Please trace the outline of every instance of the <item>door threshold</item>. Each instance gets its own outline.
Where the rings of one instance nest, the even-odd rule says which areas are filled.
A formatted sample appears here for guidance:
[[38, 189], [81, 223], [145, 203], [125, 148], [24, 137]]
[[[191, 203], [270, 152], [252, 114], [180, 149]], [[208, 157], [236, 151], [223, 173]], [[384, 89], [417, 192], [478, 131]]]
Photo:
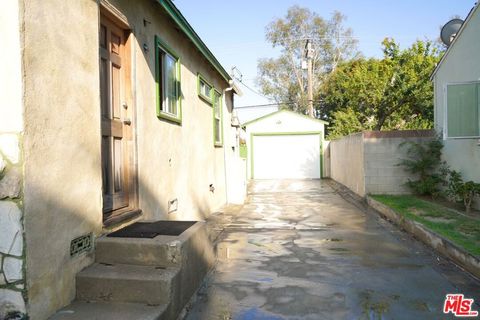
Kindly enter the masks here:
[[119, 214], [109, 217], [103, 221], [103, 228], [102, 233], [109, 233], [113, 231], [117, 230], [134, 222], [142, 215], [142, 209], [135, 209], [133, 210], [129, 210]]

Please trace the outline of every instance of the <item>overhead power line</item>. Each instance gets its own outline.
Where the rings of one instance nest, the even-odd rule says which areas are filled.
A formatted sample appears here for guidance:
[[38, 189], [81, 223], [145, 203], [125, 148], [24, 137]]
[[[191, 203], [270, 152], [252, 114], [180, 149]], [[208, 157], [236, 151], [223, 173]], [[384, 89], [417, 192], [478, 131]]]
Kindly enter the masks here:
[[284, 103], [276, 103], [266, 104], [250, 105], [235, 107], [235, 109], [250, 108], [258, 108], [267, 107], [278, 106], [284, 104], [294, 104], [294, 102], [286, 102]]
[[264, 95], [253, 89], [249, 86], [243, 82], [243, 75], [239, 69], [235, 66], [234, 65], [231, 69], [231, 77], [235, 80], [239, 82], [241, 84], [246, 88], [252, 92], [270, 101], [273, 99], [269, 98]]
[[[235, 109], [250, 108], [260, 108], [284, 105], [292, 105], [298, 103], [296, 102], [291, 101], [289, 102], [283, 102], [267, 104], [248, 105], [244, 106], [235, 107]], [[313, 100], [313, 102], [322, 102], [322, 100]]]

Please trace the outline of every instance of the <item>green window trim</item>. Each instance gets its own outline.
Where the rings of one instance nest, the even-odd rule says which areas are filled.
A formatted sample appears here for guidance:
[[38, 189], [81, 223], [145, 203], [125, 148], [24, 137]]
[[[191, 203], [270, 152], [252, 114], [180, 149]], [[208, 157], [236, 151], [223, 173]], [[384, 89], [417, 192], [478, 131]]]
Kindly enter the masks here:
[[446, 130], [446, 137], [452, 139], [476, 139], [480, 137], [480, 82], [476, 81], [472, 82], [456, 83], [447, 84], [445, 90], [445, 104], [444, 123]]
[[[179, 55], [156, 35], [155, 38], [155, 71], [156, 93], [156, 109], [157, 117], [181, 125], [182, 121], [181, 77], [181, 65]], [[163, 67], [164, 61], [162, 57], [163, 56], [167, 57], [167, 55], [175, 60], [175, 90], [176, 95], [175, 99], [176, 113], [170, 113], [165, 111], [164, 108], [166, 109], [163, 89], [164, 77], [161, 71], [161, 67]]]
[[[222, 100], [222, 94], [215, 89], [213, 89], [212, 96], [212, 106], [213, 106], [212, 110], [213, 118], [213, 139], [215, 147], [223, 147], [223, 123]], [[218, 108], [218, 113], [216, 112]], [[218, 134], [218, 139], [216, 138]], [[215, 99], [218, 98], [218, 100]]]
[[[199, 72], [197, 75], [197, 92], [199, 97], [211, 106], [213, 105], [212, 99], [213, 91], [214, 93], [214, 88], [212, 84], [206, 80], [205, 79]], [[210, 89], [208, 95], [204, 95], [206, 94], [202, 91], [202, 83], [206, 86], [210, 87]]]

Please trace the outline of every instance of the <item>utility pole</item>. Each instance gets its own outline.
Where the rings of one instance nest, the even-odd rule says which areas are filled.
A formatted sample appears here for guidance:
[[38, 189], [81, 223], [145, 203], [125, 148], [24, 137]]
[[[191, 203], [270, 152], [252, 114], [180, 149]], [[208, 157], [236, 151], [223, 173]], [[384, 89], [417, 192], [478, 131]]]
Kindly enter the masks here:
[[313, 99], [313, 51], [311, 42], [308, 38], [306, 45], [307, 70], [307, 83], [308, 105], [308, 113], [310, 117], [314, 118]]

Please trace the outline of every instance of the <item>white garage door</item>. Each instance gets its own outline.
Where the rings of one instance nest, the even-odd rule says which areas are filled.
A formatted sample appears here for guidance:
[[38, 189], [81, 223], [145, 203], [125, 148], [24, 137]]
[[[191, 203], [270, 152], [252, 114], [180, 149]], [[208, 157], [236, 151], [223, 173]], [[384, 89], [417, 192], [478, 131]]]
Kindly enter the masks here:
[[254, 179], [297, 179], [320, 178], [320, 134], [297, 134], [293, 135], [253, 135], [253, 165], [252, 167]]

